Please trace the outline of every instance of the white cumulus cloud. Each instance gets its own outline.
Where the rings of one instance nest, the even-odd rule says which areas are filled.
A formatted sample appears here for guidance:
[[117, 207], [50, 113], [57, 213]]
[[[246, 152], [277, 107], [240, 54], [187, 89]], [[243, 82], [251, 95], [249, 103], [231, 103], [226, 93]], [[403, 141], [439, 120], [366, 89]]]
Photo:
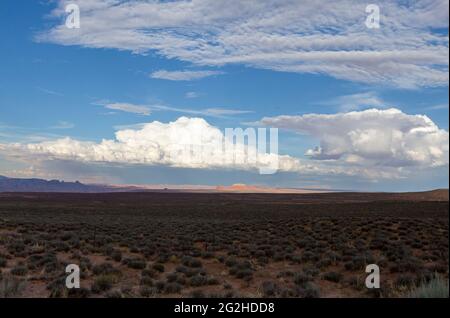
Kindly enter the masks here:
[[100, 142], [80, 141], [67, 137], [45, 142], [26, 144], [15, 143], [15, 144], [0, 145], [0, 150], [8, 151], [17, 156], [31, 156], [47, 160], [51, 159], [68, 160], [87, 162], [154, 165], [165, 165], [174, 167], [210, 169], [214, 168], [251, 170], [258, 169], [272, 169], [284, 171], [291, 171], [301, 167], [299, 160], [288, 156], [281, 156], [268, 150], [263, 153], [259, 152], [255, 144], [244, 145], [244, 141], [234, 143], [226, 138], [221, 130], [211, 125], [201, 118], [193, 118], [181, 117], [174, 122], [162, 123], [157, 121], [119, 130], [115, 134], [115, 139], [105, 139]]
[[[448, 166], [449, 146], [449, 132], [438, 128], [428, 117], [421, 115], [408, 115], [396, 109], [370, 109], [368, 110], [327, 115], [323, 114], [310, 114], [299, 116], [283, 116], [264, 118], [256, 124], [291, 130], [308, 137], [313, 137], [320, 140], [320, 145], [306, 152], [306, 158], [302, 159], [280, 154], [274, 149], [258, 152], [257, 144], [244, 144], [244, 140], [232, 142], [224, 132], [201, 118], [180, 117], [176, 121], [165, 123], [155, 121], [127, 127], [119, 127], [114, 139], [104, 139], [100, 142], [82, 141], [68, 137], [32, 143], [18, 143], [0, 144], [0, 154], [28, 162], [38, 162], [42, 160], [65, 160], [89, 163], [160, 166], [200, 169], [242, 170], [254, 171], [264, 169], [308, 175], [343, 175], [367, 178], [375, 180], [382, 178], [398, 178], [425, 169]], [[257, 133], [257, 139], [262, 137]]]
[[312, 136], [320, 140], [320, 145], [307, 151], [306, 155], [315, 160], [332, 160], [357, 165], [382, 169], [386, 167], [432, 167], [448, 165], [449, 159], [449, 135], [448, 131], [441, 129], [429, 118], [423, 115], [408, 115], [397, 109], [392, 108], [383, 110], [374, 109], [326, 115], [322, 114], [309, 114], [298, 116], [281, 116], [261, 119], [260, 124], [268, 126], [281, 128]]

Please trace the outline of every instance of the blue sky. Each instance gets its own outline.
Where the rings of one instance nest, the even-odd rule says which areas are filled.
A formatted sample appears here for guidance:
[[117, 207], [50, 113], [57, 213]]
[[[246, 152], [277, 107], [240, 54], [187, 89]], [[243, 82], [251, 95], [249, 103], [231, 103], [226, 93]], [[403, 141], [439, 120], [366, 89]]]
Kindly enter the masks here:
[[[427, 14], [449, 4], [439, 0], [427, 7], [410, 7], [411, 17], [416, 18], [416, 26], [410, 26], [407, 19], [391, 22], [401, 8], [381, 2], [381, 13], [387, 15], [378, 32], [364, 27], [365, 11], [352, 13], [351, 1], [344, 1], [331, 13], [323, 12], [323, 16], [342, 15], [342, 23], [351, 18], [361, 22], [361, 27], [334, 25], [333, 35], [345, 44], [323, 44], [324, 38], [329, 37], [328, 26], [302, 14], [313, 3], [298, 7], [300, 19], [309, 19], [310, 27], [306, 29], [299, 26], [286, 31], [280, 21], [261, 26], [253, 18], [267, 17], [256, 4], [249, 6], [242, 17], [231, 9], [221, 20], [213, 16], [213, 4], [206, 1], [194, 1], [187, 12], [183, 7], [165, 7], [166, 3], [150, 2], [140, 11], [132, 2], [127, 8], [119, 1], [116, 8], [103, 1], [78, 1], [81, 11], [81, 27], [78, 32], [64, 27], [64, 1], [6, 1], [0, 3], [2, 49], [0, 53], [0, 173], [8, 176], [56, 178], [90, 182], [198, 184], [222, 184], [247, 183], [281, 187], [314, 187], [398, 191], [448, 187], [448, 60], [448, 24], [448, 14], [430, 20]], [[181, 116], [202, 118], [207, 124], [206, 129], [247, 128], [249, 123], [279, 128], [279, 153], [300, 161], [300, 165], [263, 177], [251, 169], [211, 166], [196, 168], [155, 161], [148, 164], [124, 160], [109, 160], [112, 151], [102, 155], [103, 161], [84, 159], [92, 143], [100, 144], [104, 139], [114, 141], [116, 132], [128, 128], [139, 132], [143, 123], [162, 122], [164, 129], [180, 128], [174, 124]], [[79, 153], [55, 152], [55, 144], [62, 148], [65, 136], [79, 143]], [[385, 147], [375, 154], [362, 148], [363, 135], [375, 146]], [[407, 135], [416, 129], [429, 129], [431, 124], [434, 130], [426, 136]], [[387, 60], [380, 61], [375, 57], [359, 57], [356, 53], [378, 52]], [[252, 35], [266, 39], [264, 43], [241, 44], [253, 39]], [[146, 21], [131, 27], [124, 22], [139, 19]], [[282, 6], [274, 16], [293, 11]], [[306, 152], [320, 146], [317, 154], [305, 156]], [[195, 20], [198, 13], [206, 18], [202, 23]], [[393, 123], [383, 129], [383, 119]], [[187, 13], [180, 20], [176, 10]], [[426, 122], [418, 115], [426, 115], [432, 123]], [[143, 28], [149, 38], [140, 39]], [[105, 6], [100, 9], [90, 6], [96, 3]], [[148, 109], [145, 114], [130, 109]], [[336, 128], [325, 134], [326, 126]], [[313, 122], [309, 114], [319, 114]], [[417, 42], [410, 48], [412, 35]], [[151, 17], [161, 11], [157, 21]], [[239, 32], [230, 28], [240, 24]], [[126, 33], [126, 42], [118, 36]], [[341, 53], [328, 60], [327, 55]], [[122, 18], [108, 20], [116, 14]], [[356, 42], [349, 40], [355, 37], [362, 37]], [[367, 113], [367, 109], [376, 109], [375, 113]], [[378, 49], [377, 40], [385, 46]], [[74, 149], [73, 144], [66, 143], [66, 147]], [[404, 134], [397, 139], [397, 130]], [[27, 147], [44, 143], [42, 147]]]

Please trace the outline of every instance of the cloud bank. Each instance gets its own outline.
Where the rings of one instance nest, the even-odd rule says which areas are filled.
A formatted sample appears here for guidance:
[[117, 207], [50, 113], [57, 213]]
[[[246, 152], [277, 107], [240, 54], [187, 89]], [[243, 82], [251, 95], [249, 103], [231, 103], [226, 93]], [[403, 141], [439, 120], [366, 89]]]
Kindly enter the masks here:
[[162, 166], [199, 169], [246, 170], [252, 171], [276, 166], [277, 171], [295, 173], [306, 175], [342, 175], [363, 177], [371, 179], [390, 178], [398, 178], [418, 170], [449, 166], [449, 132], [438, 128], [427, 116], [406, 114], [397, 109], [371, 109], [367, 110], [328, 115], [322, 114], [308, 114], [300, 116], [282, 116], [266, 118], [255, 124], [289, 130], [302, 134], [297, 138], [314, 138], [319, 140], [320, 145], [307, 151], [303, 159], [281, 154], [268, 149], [261, 153], [253, 143], [244, 147], [244, 141], [236, 141], [236, 148], [226, 137], [222, 131], [201, 118], [181, 117], [175, 121], [167, 123], [155, 121], [131, 127], [124, 127], [115, 133], [115, 139], [104, 139], [100, 142], [82, 141], [67, 137], [36, 143], [20, 143], [0, 144], [0, 153], [30, 162], [42, 160], [68, 160], [89, 163], [102, 163], [131, 165]]
[[[287, 72], [325, 74], [341, 79], [372, 84], [384, 84], [406, 88], [447, 86], [449, 80], [448, 67], [449, 49], [448, 42], [449, 0], [432, 0], [400, 1], [380, 0], [381, 25], [379, 29], [368, 29], [365, 24], [367, 16], [366, 3], [356, 0], [343, 0], [324, 3], [316, 1], [269, 0], [265, 1], [253, 0], [132, 1], [112, 0], [59, 0], [51, 15], [62, 22], [38, 34], [35, 40], [67, 45], [76, 45], [92, 48], [108, 48], [131, 51], [136, 54], [156, 53], [167, 58], [186, 61], [198, 66], [212, 66], [218, 67], [229, 64], [241, 64], [253, 67]], [[64, 22], [66, 15], [64, 8], [67, 3], [78, 3], [81, 10], [81, 29], [66, 29]], [[202, 72], [170, 72], [162, 70], [153, 74], [154, 77], [176, 80], [185, 80], [210, 75]]]
[[55, 140], [29, 144], [16, 144], [1, 145], [0, 150], [6, 150], [15, 156], [32, 157], [38, 160], [45, 159], [69, 160], [96, 163], [138, 164], [145, 165], [162, 165], [181, 168], [214, 169], [230, 169], [253, 170], [273, 167], [282, 171], [291, 171], [301, 167], [298, 160], [289, 156], [280, 156], [269, 151], [262, 153], [256, 148], [256, 144], [245, 145], [244, 141], [233, 143], [217, 128], [211, 125], [201, 118], [193, 118], [181, 117], [174, 122], [164, 123], [156, 121], [133, 128], [123, 129], [116, 132], [114, 141], [105, 139], [98, 143], [94, 142], [76, 140], [68, 137]]
[[449, 132], [439, 128], [425, 115], [408, 115], [397, 109], [392, 108], [387, 110], [373, 109], [328, 115], [320, 114], [310, 114], [299, 116], [281, 116], [262, 119], [259, 124], [272, 127], [276, 127], [315, 137], [320, 140], [320, 146], [308, 150], [306, 155], [315, 160], [329, 160], [340, 161], [357, 165], [376, 168], [391, 167], [434, 167], [448, 165], [449, 161]]

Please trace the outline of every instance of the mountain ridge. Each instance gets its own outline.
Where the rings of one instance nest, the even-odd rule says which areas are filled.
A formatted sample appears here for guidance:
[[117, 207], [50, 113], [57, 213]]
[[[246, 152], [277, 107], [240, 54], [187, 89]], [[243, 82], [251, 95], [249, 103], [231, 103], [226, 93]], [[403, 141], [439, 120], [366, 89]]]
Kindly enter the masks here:
[[[334, 195], [338, 195], [342, 193], [360, 195], [365, 194], [361, 192], [341, 191], [326, 190], [298, 189], [267, 188], [259, 186], [238, 184], [230, 186], [220, 186], [207, 188], [203, 189], [199, 188], [176, 188], [170, 189], [165, 186], [161, 188], [135, 185], [117, 185], [95, 184], [85, 184], [78, 181], [71, 182], [56, 180], [48, 180], [36, 178], [11, 178], [0, 175], [0, 193], [47, 193], [103, 193], [126, 192], [189, 192], [208, 193], [263, 194], [296, 194], [303, 195], [319, 193]], [[379, 196], [389, 195], [389, 199], [404, 200], [437, 201], [449, 201], [449, 189], [434, 189], [429, 191], [407, 192], [396, 193], [394, 192], [373, 192], [368, 194]]]

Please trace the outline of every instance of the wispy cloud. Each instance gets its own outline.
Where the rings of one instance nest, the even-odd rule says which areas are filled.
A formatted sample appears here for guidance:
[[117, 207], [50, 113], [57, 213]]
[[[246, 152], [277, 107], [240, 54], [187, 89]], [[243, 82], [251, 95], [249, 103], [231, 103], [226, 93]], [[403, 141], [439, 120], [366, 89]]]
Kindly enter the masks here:
[[214, 108], [196, 109], [177, 107], [170, 106], [164, 105], [138, 105], [130, 103], [115, 102], [100, 101], [93, 104], [95, 105], [99, 105], [109, 109], [119, 110], [127, 112], [135, 113], [143, 115], [148, 115], [153, 112], [160, 111], [166, 111], [198, 116], [202, 116], [222, 118], [229, 116], [251, 113], [253, 111], [235, 109], [219, 108]]
[[[0, 122], [0, 136], [3, 140], [7, 140], [13, 142], [35, 142], [64, 137], [60, 134], [41, 132], [42, 128], [26, 126], [11, 125]], [[47, 127], [47, 129], [52, 129], [52, 127]]]
[[253, 111], [241, 110], [232, 109], [218, 108], [210, 108], [195, 110], [197, 109], [192, 109], [176, 107], [169, 106], [163, 105], [154, 105], [150, 106], [152, 110], [157, 111], [168, 111], [186, 114], [191, 115], [201, 116], [214, 117], [222, 118], [228, 116], [243, 114], [247, 113], [251, 113]]
[[430, 111], [437, 110], [446, 110], [444, 109], [448, 110], [449, 108], [449, 104], [439, 104], [435, 105], [425, 108], [425, 110], [432, 110]]
[[41, 92], [49, 95], [58, 96], [64, 96], [63, 94], [52, 90], [40, 87], [37, 87], [37, 89]]
[[335, 98], [317, 103], [316, 104], [336, 107], [339, 111], [344, 112], [359, 110], [362, 110], [370, 108], [390, 108], [389, 104], [380, 97], [374, 92], [362, 92], [364, 93], [359, 93], [347, 95], [339, 96]]
[[51, 129], [70, 129], [75, 127], [75, 125], [73, 123], [65, 121], [57, 121], [59, 122], [55, 125], [48, 127]]
[[[380, 0], [376, 2], [381, 9], [381, 29], [368, 29], [365, 24], [367, 3], [356, 0], [344, 0], [323, 4], [314, 0], [297, 1], [285, 0], [250, 1], [230, 0], [175, 1], [135, 1], [131, 2], [94, 0], [80, 2], [83, 18], [83, 27], [75, 32], [60, 22], [66, 14], [64, 10], [67, 0], [59, 0], [57, 8], [51, 13], [58, 24], [36, 36], [36, 40], [68, 45], [76, 45], [93, 48], [114, 48], [140, 54], [156, 51], [161, 56], [188, 62], [201, 67], [208, 66], [220, 67], [229, 64], [241, 64], [253, 67], [287, 72], [325, 74], [340, 79], [371, 84], [380, 84], [406, 88], [448, 86], [449, 76], [448, 70], [449, 46], [448, 34], [449, 0], [396, 1]], [[172, 71], [161, 70], [151, 74], [155, 77], [173, 80], [188, 80], [213, 75], [210, 71]]]
[[187, 70], [179, 71], [175, 71], [159, 70], [150, 74], [150, 77], [156, 79], [161, 79], [175, 81], [185, 81], [196, 80], [212, 76], [223, 74], [223, 72], [217, 71], [206, 70], [194, 71], [185, 71]]
[[143, 105], [139, 105], [128, 103], [113, 103], [105, 101], [98, 101], [93, 104], [95, 105], [99, 105], [104, 107], [108, 109], [115, 110], [142, 115], [147, 116], [151, 114], [151, 109], [147, 106]]
[[191, 99], [196, 98], [200, 95], [196, 92], [190, 91], [192, 92], [187, 92], [185, 95], [185, 97]]
[[233, 115], [237, 115], [242, 114], [252, 113], [252, 111], [242, 110], [225, 109], [221, 108], [209, 108], [202, 111], [206, 114], [221, 116]]
[[116, 130], [128, 130], [126, 129], [138, 130], [142, 129], [146, 124], [147, 123], [134, 123], [136, 124], [120, 125], [115, 125], [113, 128]]

